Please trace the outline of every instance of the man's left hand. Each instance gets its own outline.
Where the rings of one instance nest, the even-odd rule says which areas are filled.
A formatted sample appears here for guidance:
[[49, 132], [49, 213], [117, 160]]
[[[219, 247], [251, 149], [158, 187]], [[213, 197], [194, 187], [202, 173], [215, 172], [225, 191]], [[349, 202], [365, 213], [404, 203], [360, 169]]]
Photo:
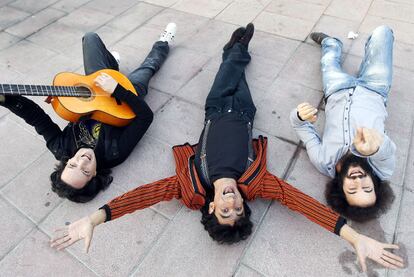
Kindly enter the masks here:
[[366, 261], [366, 257], [378, 263], [387, 268], [396, 269], [404, 267], [403, 260], [402, 258], [386, 250], [387, 248], [392, 249], [399, 249], [398, 245], [392, 244], [387, 244], [381, 243], [375, 240], [360, 234], [353, 245], [357, 254], [358, 260], [361, 266], [363, 271], [366, 272], [367, 270]]
[[361, 154], [365, 156], [369, 156], [372, 155], [378, 151], [383, 141], [383, 137], [379, 132], [374, 129], [367, 128], [363, 128], [359, 127], [354, 138], [353, 143], [357, 151]]
[[103, 89], [106, 92], [110, 94], [112, 94], [118, 84], [118, 83], [114, 78], [109, 75], [105, 73], [102, 73], [96, 77], [94, 81], [96, 85]]

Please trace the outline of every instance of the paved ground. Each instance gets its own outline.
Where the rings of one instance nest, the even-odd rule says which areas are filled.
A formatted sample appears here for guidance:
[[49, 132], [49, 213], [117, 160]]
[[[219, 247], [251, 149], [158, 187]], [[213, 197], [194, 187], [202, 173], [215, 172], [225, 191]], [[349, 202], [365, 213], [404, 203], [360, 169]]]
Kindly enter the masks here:
[[[391, 210], [380, 219], [361, 225], [351, 224], [361, 231], [377, 239], [400, 244], [401, 249], [398, 253], [405, 257], [408, 267], [398, 271], [388, 271], [371, 264], [369, 276], [413, 276], [414, 268], [410, 259], [414, 254], [414, 149], [413, 145], [414, 65], [414, 1], [410, 0], [203, 0], [93, 0], [15, 0], [0, 0], [0, 65], [1, 83], [15, 83], [50, 84], [55, 74], [62, 71], [82, 71], [81, 36], [88, 31], [97, 31], [112, 50], [117, 49], [122, 55], [122, 72], [129, 72], [140, 63], [167, 22], [174, 21], [178, 24], [177, 38], [166, 63], [152, 81], [148, 101], [155, 113], [155, 119], [148, 132], [125, 163], [114, 170], [114, 184], [89, 204], [79, 205], [59, 198], [50, 191], [48, 176], [55, 161], [33, 129], [5, 109], [0, 108], [0, 209], [0, 276], [9, 276], [232, 276], [361, 276], [354, 253], [345, 242], [277, 203], [258, 201], [252, 203], [255, 230], [249, 240], [233, 246], [218, 245], [209, 238], [199, 222], [201, 213], [188, 210], [177, 201], [162, 204], [101, 226], [96, 230], [90, 253], [85, 255], [80, 244], [61, 252], [55, 252], [47, 246], [53, 229], [90, 213], [115, 196], [136, 186], [174, 173], [171, 145], [188, 141], [195, 144], [202, 128], [204, 101], [219, 65], [222, 45], [237, 26], [253, 21], [258, 29], [251, 45], [252, 61], [247, 70], [247, 76], [258, 111], [255, 124], [255, 133], [270, 137], [269, 166], [270, 170], [321, 201], [326, 178], [316, 172], [289, 125], [288, 112], [300, 102], [305, 100], [317, 105], [322, 97], [319, 67], [320, 49], [307, 38], [311, 30], [321, 30], [342, 38], [345, 46], [344, 67], [350, 72], [356, 72], [362, 56], [364, 42], [371, 30], [381, 24], [388, 24], [395, 30], [394, 79], [388, 110], [387, 128], [389, 135], [397, 144], [397, 169], [391, 182], [396, 198]], [[61, 126], [65, 125], [41, 99], [36, 99]], [[355, 42], [345, 38], [349, 30], [359, 31], [360, 37]], [[323, 130], [323, 115], [321, 111], [318, 127]]]

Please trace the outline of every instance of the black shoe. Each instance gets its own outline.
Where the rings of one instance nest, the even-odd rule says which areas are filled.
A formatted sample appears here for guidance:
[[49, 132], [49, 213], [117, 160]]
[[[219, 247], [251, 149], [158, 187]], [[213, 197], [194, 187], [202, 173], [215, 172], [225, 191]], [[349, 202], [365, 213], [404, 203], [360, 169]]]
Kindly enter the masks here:
[[323, 40], [324, 39], [330, 36], [326, 34], [321, 32], [312, 32], [310, 35], [311, 39], [318, 44], [321, 45], [321, 44]]
[[236, 42], [237, 43], [240, 40], [245, 33], [246, 29], [244, 27], [240, 27], [233, 32], [231, 37], [229, 41], [223, 48], [223, 50], [226, 50], [232, 48]]
[[246, 30], [244, 34], [239, 41], [242, 44], [246, 46], [246, 49], [248, 46], [250, 41], [253, 36], [254, 32], [254, 27], [253, 23], [249, 23], [246, 27]]

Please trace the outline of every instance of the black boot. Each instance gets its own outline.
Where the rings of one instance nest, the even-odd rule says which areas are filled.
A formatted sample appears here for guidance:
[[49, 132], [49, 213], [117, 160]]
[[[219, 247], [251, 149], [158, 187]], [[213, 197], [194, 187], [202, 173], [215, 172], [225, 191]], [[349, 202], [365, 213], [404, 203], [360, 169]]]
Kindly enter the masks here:
[[236, 43], [241, 39], [245, 32], [246, 31], [244, 27], [240, 27], [233, 32], [231, 37], [229, 41], [223, 48], [223, 50], [227, 50], [233, 47], [235, 43]]
[[326, 34], [321, 32], [312, 32], [310, 35], [311, 39], [318, 44], [321, 45], [321, 44], [323, 40], [324, 39], [330, 36]]
[[240, 38], [239, 42], [248, 48], [249, 43], [252, 37], [253, 37], [254, 31], [254, 27], [253, 23], [249, 23], [246, 27], [246, 30], [243, 36]]

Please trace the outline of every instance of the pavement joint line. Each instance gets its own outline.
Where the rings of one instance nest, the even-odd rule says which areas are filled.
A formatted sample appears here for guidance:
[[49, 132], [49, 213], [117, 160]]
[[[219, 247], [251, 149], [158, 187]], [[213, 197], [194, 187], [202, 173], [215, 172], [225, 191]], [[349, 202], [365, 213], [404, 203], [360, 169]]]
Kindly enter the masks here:
[[[243, 266], [251, 270], [264, 277], [267, 277], [267, 275], [261, 272], [255, 268], [242, 262], [240, 265], [241, 266]], [[233, 276], [237, 276], [236, 275], [239, 269], [235, 272], [235, 274]]]
[[136, 265], [134, 266], [133, 267], [128, 275], [129, 276], [135, 276], [140, 267], [142, 263], [154, 248], [157, 244], [164, 233], [166, 233], [166, 232], [173, 223], [178, 214], [184, 209], [184, 206], [181, 206], [177, 212], [168, 222], [161, 231], [156, 237], [146, 251], [142, 255], [140, 259], [138, 260]]
[[29, 236], [32, 231], [36, 228], [36, 224], [29, 218], [27, 218], [27, 216], [20, 211], [22, 210], [19, 209], [12, 203], [6, 198], [5, 198], [3, 194], [0, 194], [0, 199], [2, 199], [7, 203], [11, 204], [11, 207], [15, 210], [22, 216], [26, 219], [30, 221], [32, 224], [29, 231], [17, 242], [13, 245], [12, 246], [4, 255], [0, 256], [0, 265], [1, 263], [5, 257], [20, 245], [21, 242]]
[[[217, 16], [218, 16], [224, 12], [224, 10], [225, 10], [235, 2], [230, 2], [229, 0], [229, 3], [219, 12], [213, 17], [211, 18], [213, 21], [216, 20]], [[228, 23], [230, 22], [225, 22]], [[233, 24], [232, 22], [231, 24]]]
[[[400, 205], [398, 210], [397, 217], [394, 228], [394, 233], [392, 239], [392, 243], [395, 244], [398, 237], [399, 230], [401, 218], [402, 208], [403, 210], [403, 205], [402, 199], [403, 201], [404, 192], [406, 188], [406, 173], [408, 165], [409, 159], [411, 158], [411, 154], [407, 155], [406, 160], [404, 163], [403, 178], [403, 183], [402, 187], [401, 194], [398, 200]], [[413, 137], [414, 131], [414, 122], [412, 122], [411, 125], [410, 139], [410, 143], [408, 149], [412, 149], [410, 148], [413, 147], [413, 141], [414, 135]], [[389, 276], [390, 271], [388, 268], [386, 271], [386, 276]]]
[[[20, 176], [30, 167], [41, 158], [42, 155], [48, 151], [46, 148], [44, 151], [40, 153], [38, 157], [33, 160], [33, 161], [28, 164], [18, 172], [12, 178], [8, 180], [3, 184], [0, 187], [0, 192], [2, 192], [5, 187]], [[27, 133], [28, 131], [24, 129]], [[33, 135], [32, 133], [29, 134]]]
[[[232, 275], [234, 276], [243, 261], [243, 260], [246, 255], [247, 251], [249, 250], [252, 243], [255, 238], [258, 231], [263, 223], [264, 219], [266, 216], [271, 206], [275, 201], [271, 200], [269, 204], [267, 206], [265, 210], [259, 220], [256, 226], [256, 227], [248, 240], [248, 241], [239, 258], [236, 263], [235, 267], [236, 269], [234, 270]], [[292, 161], [296, 161], [299, 147], [298, 145], [297, 148], [290, 159], [290, 161], [286, 167], [284, 174], [283, 172], [281, 179], [286, 180], [287, 173], [291, 167], [295, 165]]]

